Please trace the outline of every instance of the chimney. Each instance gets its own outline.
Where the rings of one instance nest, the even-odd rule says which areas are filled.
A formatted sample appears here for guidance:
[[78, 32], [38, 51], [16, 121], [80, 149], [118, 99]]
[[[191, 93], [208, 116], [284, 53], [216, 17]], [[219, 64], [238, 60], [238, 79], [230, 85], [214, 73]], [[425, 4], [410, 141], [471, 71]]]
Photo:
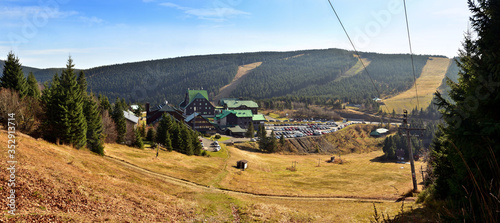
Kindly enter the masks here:
[[150, 104], [148, 103], [145, 104], [146, 116], [150, 115], [149, 114]]

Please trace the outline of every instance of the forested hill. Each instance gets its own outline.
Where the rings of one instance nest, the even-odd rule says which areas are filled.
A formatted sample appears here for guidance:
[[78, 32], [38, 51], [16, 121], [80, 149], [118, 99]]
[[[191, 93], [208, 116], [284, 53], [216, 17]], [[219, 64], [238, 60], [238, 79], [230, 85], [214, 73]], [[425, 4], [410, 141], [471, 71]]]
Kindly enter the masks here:
[[[26, 77], [27, 77], [30, 72], [33, 72], [38, 82], [42, 83], [48, 80], [51, 80], [55, 73], [61, 74], [63, 68], [54, 68], [40, 69], [31, 67], [23, 66], [22, 67], [23, 71]], [[3, 68], [5, 61], [1, 60], [0, 61], [0, 69], [4, 70], [3, 69]], [[22, 62], [22, 58], [20, 58], [21, 63]]]
[[[167, 100], [171, 103], [176, 104], [182, 100], [185, 92], [188, 88], [195, 89], [207, 89], [211, 98], [218, 93], [220, 88], [230, 83], [236, 75], [239, 66], [256, 62], [263, 62], [262, 65], [250, 71], [231, 94], [231, 97], [240, 97], [253, 99], [286, 98], [293, 100], [299, 98], [313, 98], [317, 100], [329, 100], [342, 99], [354, 102], [366, 101], [378, 96], [371, 81], [362, 69], [358, 69], [353, 76], [351, 67], [360, 67], [358, 60], [351, 51], [336, 49], [325, 49], [282, 52], [267, 52], [227, 54], [183, 57], [104, 66], [85, 70], [90, 92], [106, 94], [112, 101], [117, 97], [124, 98], [132, 102], [146, 102], [157, 103]], [[361, 53], [361, 57], [370, 62], [368, 70], [379, 91], [383, 95], [393, 94], [409, 89], [413, 81], [410, 56], [406, 54], [389, 54]], [[58, 69], [45, 69], [23, 68], [26, 74], [31, 70], [40, 82], [48, 80], [56, 73]], [[414, 56], [416, 70], [418, 78], [429, 55]], [[343, 76], [349, 69], [351, 74]], [[74, 62], [78, 67], [78, 61]]]

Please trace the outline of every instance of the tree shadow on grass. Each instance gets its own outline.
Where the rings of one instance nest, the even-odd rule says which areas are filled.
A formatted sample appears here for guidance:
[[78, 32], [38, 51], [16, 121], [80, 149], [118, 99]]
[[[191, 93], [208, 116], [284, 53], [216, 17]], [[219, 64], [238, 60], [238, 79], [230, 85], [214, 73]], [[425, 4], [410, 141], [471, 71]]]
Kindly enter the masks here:
[[383, 154], [382, 156], [376, 157], [370, 160], [372, 162], [387, 163], [396, 163], [396, 161], [395, 160], [387, 159], [386, 159]]
[[238, 149], [250, 152], [257, 153], [261, 153], [263, 154], [267, 152], [264, 152], [247, 143], [241, 143], [239, 144], [235, 144], [234, 147]]

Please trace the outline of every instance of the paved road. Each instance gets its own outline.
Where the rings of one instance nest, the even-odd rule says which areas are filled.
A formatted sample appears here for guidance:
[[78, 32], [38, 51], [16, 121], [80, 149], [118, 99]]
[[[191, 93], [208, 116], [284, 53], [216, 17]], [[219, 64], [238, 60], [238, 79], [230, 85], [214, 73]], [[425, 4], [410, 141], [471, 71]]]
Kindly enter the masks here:
[[[366, 197], [344, 196], [301, 196], [279, 195], [259, 194], [247, 192], [239, 191], [232, 190], [223, 188], [217, 188], [211, 187], [193, 182], [173, 177], [163, 174], [154, 172], [135, 165], [118, 158], [110, 156], [106, 156], [107, 159], [116, 163], [124, 167], [136, 172], [158, 178], [179, 186], [195, 189], [208, 190], [212, 192], [216, 192], [223, 193], [230, 195], [240, 195], [254, 197], [259, 198], [280, 199], [287, 200], [310, 201], [326, 201], [330, 200], [341, 201], [363, 202], [370, 203], [382, 203], [395, 202], [395, 198], [374, 198]], [[414, 198], [407, 198], [406, 201], [414, 201]]]

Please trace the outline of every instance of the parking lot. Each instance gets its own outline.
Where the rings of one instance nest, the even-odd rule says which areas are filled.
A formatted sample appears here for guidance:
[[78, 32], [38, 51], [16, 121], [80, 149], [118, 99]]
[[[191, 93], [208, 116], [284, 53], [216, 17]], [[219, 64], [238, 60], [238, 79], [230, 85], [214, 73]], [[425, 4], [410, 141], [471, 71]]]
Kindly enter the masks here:
[[295, 123], [265, 124], [269, 136], [272, 130], [275, 132], [276, 138], [280, 139], [282, 137], [287, 138], [291, 138], [313, 136], [317, 136], [334, 132], [346, 127], [352, 124], [357, 124], [358, 122], [339, 123], [331, 122], [327, 122], [323, 123]]

